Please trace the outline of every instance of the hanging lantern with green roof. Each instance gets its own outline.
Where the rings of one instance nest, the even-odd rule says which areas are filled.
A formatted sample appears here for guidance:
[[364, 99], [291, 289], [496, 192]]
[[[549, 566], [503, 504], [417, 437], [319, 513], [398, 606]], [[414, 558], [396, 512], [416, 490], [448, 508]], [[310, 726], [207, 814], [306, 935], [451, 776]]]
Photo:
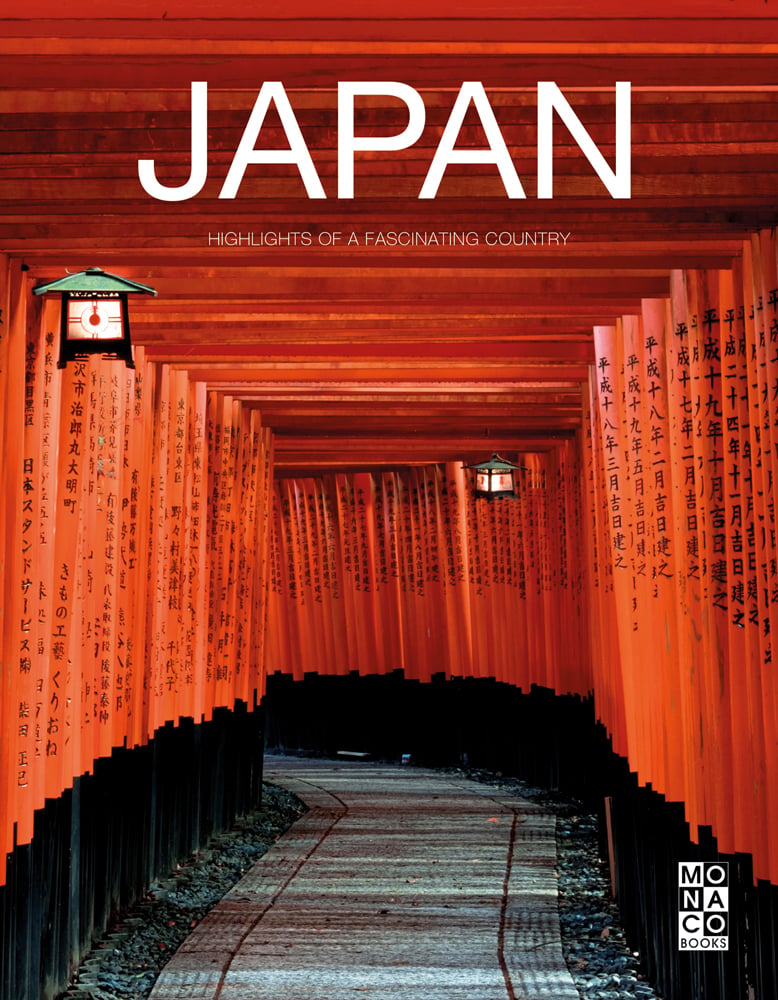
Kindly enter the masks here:
[[124, 360], [127, 367], [134, 368], [131, 345], [127, 299], [129, 294], [157, 294], [156, 290], [144, 284], [93, 267], [32, 288], [35, 295], [56, 293], [61, 295], [62, 301], [59, 368], [64, 368], [68, 362], [94, 354]]

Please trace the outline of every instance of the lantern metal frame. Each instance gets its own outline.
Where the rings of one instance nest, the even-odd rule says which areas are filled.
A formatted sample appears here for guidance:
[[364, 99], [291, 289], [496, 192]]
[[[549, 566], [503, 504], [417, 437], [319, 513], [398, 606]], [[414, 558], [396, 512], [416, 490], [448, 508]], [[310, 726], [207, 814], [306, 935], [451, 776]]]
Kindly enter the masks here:
[[[514, 471], [521, 470], [526, 472], [525, 467], [509, 462], [495, 452], [489, 460], [471, 465], [465, 465], [464, 468], [475, 471], [475, 480], [474, 497], [491, 501], [495, 499], [510, 498], [517, 499]], [[510, 473], [510, 488], [498, 487], [499, 478], [503, 477]], [[486, 488], [478, 488], [479, 477], [486, 477]], [[491, 488], [493, 484], [495, 488]]]
[[[130, 331], [128, 301], [128, 294], [147, 294], [156, 296], [158, 292], [154, 288], [121, 276], [115, 275], [96, 267], [91, 268], [33, 287], [33, 295], [56, 293], [61, 295], [60, 349], [57, 367], [61, 369], [66, 367], [67, 363], [95, 354], [123, 360], [128, 368], [134, 368]], [[71, 304], [93, 303], [95, 317], [98, 312], [98, 303], [107, 302], [119, 304], [119, 316], [111, 319], [121, 320], [121, 335], [117, 337], [73, 337], [69, 335], [69, 324], [75, 319], [71, 314]]]

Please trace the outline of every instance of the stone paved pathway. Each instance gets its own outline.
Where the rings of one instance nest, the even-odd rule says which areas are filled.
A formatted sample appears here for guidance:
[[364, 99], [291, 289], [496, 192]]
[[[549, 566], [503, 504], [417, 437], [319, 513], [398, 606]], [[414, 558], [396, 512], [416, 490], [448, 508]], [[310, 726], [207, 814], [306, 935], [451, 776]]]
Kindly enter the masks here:
[[410, 767], [267, 757], [264, 779], [294, 790], [311, 808], [195, 928], [163, 971], [151, 995], [152, 1000], [356, 1000], [361, 995], [377, 1000], [579, 1000], [561, 954], [558, 923], [554, 819], [537, 805], [470, 781]]

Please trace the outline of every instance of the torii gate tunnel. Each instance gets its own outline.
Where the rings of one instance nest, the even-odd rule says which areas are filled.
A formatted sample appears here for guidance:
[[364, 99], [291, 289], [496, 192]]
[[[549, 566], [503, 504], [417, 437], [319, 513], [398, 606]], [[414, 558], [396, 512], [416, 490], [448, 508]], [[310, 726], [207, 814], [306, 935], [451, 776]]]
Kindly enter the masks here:
[[[31, 0], [0, 20], [0, 372], [2, 635], [0, 711], [0, 997], [11, 1000], [55, 997], [93, 936], [162, 870], [258, 801], [264, 742], [326, 751], [347, 740], [374, 754], [445, 765], [466, 759], [588, 797], [609, 815], [616, 889], [630, 936], [666, 997], [774, 998], [778, 989], [774, 928], [778, 913], [778, 692], [771, 648], [778, 617], [774, 471], [778, 465], [777, 23], [761, 3], [685, 0], [587, 5], [561, 0], [540, 10], [499, 0], [484, 13], [465, 3], [359, 3], [252, 5], [240, 0], [144, 0], [95, 15], [88, 0]], [[159, 292], [130, 301], [133, 367], [94, 353], [57, 368], [61, 302], [32, 288], [95, 265]], [[730, 862], [730, 949], [715, 955], [677, 949], [678, 863]], [[475, 500], [467, 467], [496, 452], [518, 467], [516, 499]]]

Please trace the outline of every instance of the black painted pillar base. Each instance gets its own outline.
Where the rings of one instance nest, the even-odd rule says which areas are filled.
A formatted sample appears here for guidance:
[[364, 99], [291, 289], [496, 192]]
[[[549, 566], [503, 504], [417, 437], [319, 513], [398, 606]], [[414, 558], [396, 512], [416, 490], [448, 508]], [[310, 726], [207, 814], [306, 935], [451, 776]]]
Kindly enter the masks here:
[[73, 787], [36, 814], [32, 844], [17, 847], [8, 858], [7, 884], [0, 888], [0, 1000], [49, 1000], [65, 989], [74, 968], [114, 917], [140, 898], [150, 883], [205, 843], [211, 834], [230, 827], [235, 818], [260, 804], [263, 750], [262, 714], [239, 702], [232, 711], [218, 709], [211, 721], [196, 725], [190, 718], [158, 730], [150, 744], [130, 750], [121, 749], [95, 763], [94, 773], [75, 779]]
[[[763, 881], [754, 886], [751, 854], [721, 854], [709, 827], [700, 830], [699, 843], [692, 843], [682, 804], [665, 802], [664, 797], [637, 784], [636, 775], [628, 773], [624, 763], [614, 771], [612, 812], [619, 905], [631, 945], [640, 952], [650, 977], [668, 1000], [772, 1000], [778, 996], [778, 887]], [[726, 951], [686, 951], [679, 948], [679, 864], [711, 863], [728, 862], [728, 947]]]

